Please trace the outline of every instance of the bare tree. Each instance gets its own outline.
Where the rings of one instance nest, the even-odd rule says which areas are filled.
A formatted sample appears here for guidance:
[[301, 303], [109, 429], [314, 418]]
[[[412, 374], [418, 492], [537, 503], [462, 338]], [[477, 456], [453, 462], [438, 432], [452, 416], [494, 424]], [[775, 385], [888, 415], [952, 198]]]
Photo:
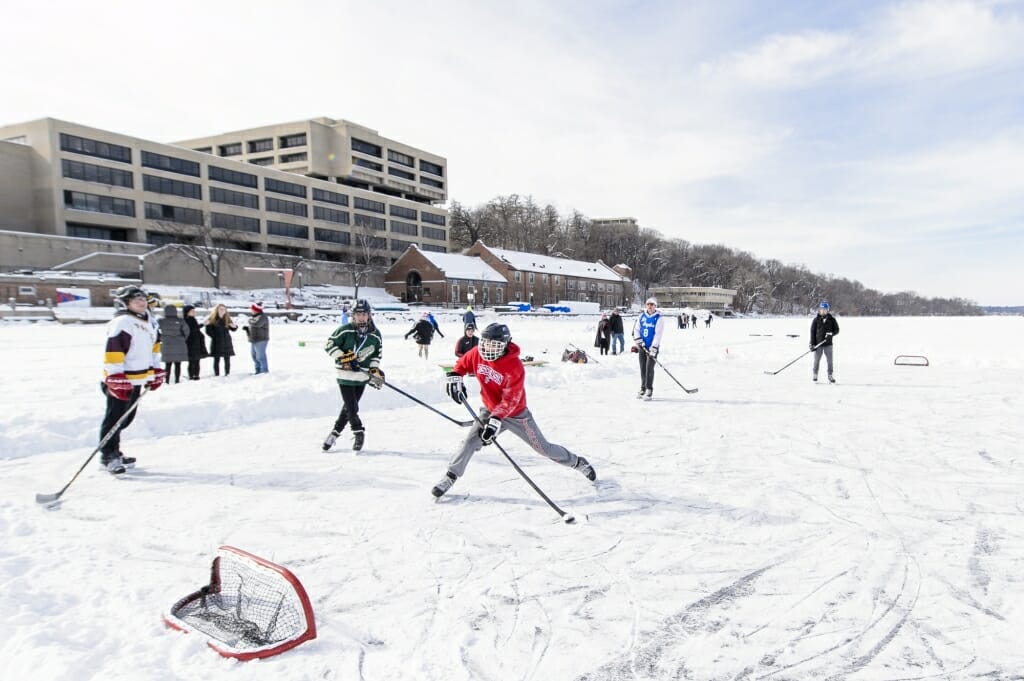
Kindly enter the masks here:
[[159, 231], [174, 237], [176, 242], [170, 246], [188, 258], [198, 263], [211, 278], [214, 288], [220, 289], [221, 271], [225, 264], [231, 261], [237, 248], [242, 245], [235, 240], [237, 234], [231, 230], [213, 226], [212, 216], [209, 212], [194, 216], [194, 222], [183, 222], [167, 220], [152, 220], [152, 224], [158, 227]]
[[386, 249], [386, 238], [367, 233], [355, 233], [352, 237], [354, 260], [349, 266], [354, 292], [353, 298], [358, 299], [359, 295], [359, 288], [365, 284], [369, 274], [387, 264]]

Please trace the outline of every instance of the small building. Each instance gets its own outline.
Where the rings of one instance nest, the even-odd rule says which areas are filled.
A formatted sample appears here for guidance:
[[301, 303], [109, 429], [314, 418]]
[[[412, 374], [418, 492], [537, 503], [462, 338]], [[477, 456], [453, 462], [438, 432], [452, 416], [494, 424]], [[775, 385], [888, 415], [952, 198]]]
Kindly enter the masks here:
[[456, 306], [467, 304], [489, 305], [502, 304], [506, 301], [506, 278], [489, 265], [481, 257], [425, 251], [412, 244], [398, 259], [385, 275], [384, 289], [407, 304], [419, 302], [435, 305], [450, 304]]
[[719, 287], [676, 287], [652, 286], [649, 290], [649, 295], [657, 299], [660, 307], [687, 307], [699, 309], [720, 310], [731, 308], [735, 296], [738, 291]]

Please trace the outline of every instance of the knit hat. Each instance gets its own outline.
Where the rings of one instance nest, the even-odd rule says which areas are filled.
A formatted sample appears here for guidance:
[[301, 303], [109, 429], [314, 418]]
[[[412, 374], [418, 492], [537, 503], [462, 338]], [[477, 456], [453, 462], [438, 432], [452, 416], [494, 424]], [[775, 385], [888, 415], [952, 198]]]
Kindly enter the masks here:
[[820, 303], [819, 308], [821, 309], [830, 310], [830, 304], [826, 301], [824, 301]]
[[260, 314], [264, 311], [260, 303], [254, 303], [250, 305], [250, 311], [254, 314]]
[[658, 305], [657, 301], [655, 298], [651, 297], [646, 300], [646, 304], [652, 304], [656, 306]]

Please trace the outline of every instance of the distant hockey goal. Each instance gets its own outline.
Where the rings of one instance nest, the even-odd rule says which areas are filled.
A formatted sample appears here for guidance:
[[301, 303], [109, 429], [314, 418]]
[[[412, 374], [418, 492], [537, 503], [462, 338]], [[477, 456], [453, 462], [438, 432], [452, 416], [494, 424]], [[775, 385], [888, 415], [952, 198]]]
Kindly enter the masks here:
[[223, 656], [246, 660], [269, 657], [281, 653], [316, 637], [314, 615], [308, 596], [298, 579], [287, 569], [240, 549], [222, 545], [212, 563], [209, 584], [176, 602], [164, 619], [168, 626], [182, 631], [199, 633], [207, 638], [208, 645]]

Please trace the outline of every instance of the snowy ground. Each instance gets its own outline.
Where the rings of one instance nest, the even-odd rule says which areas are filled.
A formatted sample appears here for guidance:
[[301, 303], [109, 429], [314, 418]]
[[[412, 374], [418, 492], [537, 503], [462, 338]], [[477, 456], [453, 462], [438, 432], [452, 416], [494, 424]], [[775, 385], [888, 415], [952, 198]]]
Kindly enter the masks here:
[[[508, 319], [524, 353], [554, 360], [548, 367], [527, 369], [529, 403], [548, 437], [591, 459], [601, 484], [542, 459], [509, 435], [498, 439], [547, 493], [581, 520], [577, 526], [563, 524], [492, 447], [480, 453], [446, 499], [434, 504], [429, 492], [462, 438], [460, 429], [390, 390], [368, 391], [363, 403], [368, 449], [354, 456], [345, 437], [330, 455], [319, 450], [340, 405], [329, 360], [321, 349], [328, 325], [273, 326], [269, 375], [253, 377], [243, 336], [232, 375], [173, 385], [145, 397], [122, 448], [140, 459], [139, 468], [118, 480], [90, 465], [53, 511], [34, 503], [35, 492], [57, 492], [92, 450], [103, 408], [97, 385], [104, 334], [101, 326], [0, 324], [4, 385], [0, 423], [0, 676], [12, 679], [196, 679], [539, 680], [688, 679], [711, 680], [1023, 679], [1024, 671], [1024, 447], [1021, 443], [1024, 318], [842, 319], [836, 347], [838, 385], [811, 384], [809, 357], [776, 376], [765, 376], [806, 350], [810, 319], [716, 320], [711, 329], [667, 330], [661, 359], [680, 381], [701, 391], [688, 396], [659, 370], [653, 402], [638, 402], [636, 356], [598, 357], [600, 364], [570, 365], [557, 361], [565, 344], [592, 345], [594, 319]], [[167, 631], [160, 618], [174, 600], [206, 583], [210, 562], [218, 544], [232, 544], [285, 565], [298, 575], [312, 598], [320, 637], [273, 659], [240, 664], [217, 656], [196, 637]], [[398, 319], [383, 324], [388, 380], [461, 420], [468, 416], [443, 396], [439, 362], [450, 358], [458, 327], [452, 322], [427, 363], [402, 336], [409, 325]], [[896, 354], [927, 354], [929, 368], [893, 367]]]

